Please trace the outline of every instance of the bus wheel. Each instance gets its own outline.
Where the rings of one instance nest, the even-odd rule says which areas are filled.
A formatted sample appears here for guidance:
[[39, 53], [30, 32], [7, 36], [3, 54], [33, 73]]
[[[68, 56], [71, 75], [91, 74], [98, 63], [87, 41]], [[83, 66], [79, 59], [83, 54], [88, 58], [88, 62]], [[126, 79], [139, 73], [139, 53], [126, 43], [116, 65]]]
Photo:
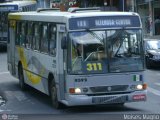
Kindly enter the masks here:
[[50, 86], [50, 94], [51, 100], [53, 107], [57, 109], [61, 109], [63, 105], [62, 103], [58, 102], [57, 94], [57, 90], [55, 82], [52, 80]]
[[19, 79], [19, 83], [20, 87], [22, 90], [26, 90], [26, 84], [24, 82], [24, 78], [22, 65], [20, 65], [18, 71]]
[[118, 103], [117, 106], [123, 107], [125, 103]]

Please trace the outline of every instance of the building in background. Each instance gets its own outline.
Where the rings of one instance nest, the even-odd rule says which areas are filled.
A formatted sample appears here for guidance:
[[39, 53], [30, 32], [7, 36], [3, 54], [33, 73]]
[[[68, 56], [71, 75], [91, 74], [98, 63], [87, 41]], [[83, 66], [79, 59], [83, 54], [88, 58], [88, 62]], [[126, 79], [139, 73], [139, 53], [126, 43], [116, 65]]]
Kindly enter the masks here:
[[50, 0], [36, 0], [37, 2], [37, 8], [50, 8]]
[[62, 7], [63, 5], [66, 10], [70, 7], [79, 7], [83, 8], [90, 7], [100, 7], [102, 10], [107, 11], [134, 11], [135, 7], [135, 3], [133, 2], [136, 0], [50, 0], [50, 7], [59, 7], [61, 6]]
[[137, 7], [137, 11], [140, 15], [142, 19], [143, 29], [144, 27], [143, 31], [145, 36], [147, 36], [160, 35], [160, 0], [136, 0]]
[[134, 11], [134, 0], [81, 0], [81, 4], [80, 5], [84, 7], [92, 7], [97, 6], [95, 7], [100, 7], [103, 9], [101, 10], [108, 11]]

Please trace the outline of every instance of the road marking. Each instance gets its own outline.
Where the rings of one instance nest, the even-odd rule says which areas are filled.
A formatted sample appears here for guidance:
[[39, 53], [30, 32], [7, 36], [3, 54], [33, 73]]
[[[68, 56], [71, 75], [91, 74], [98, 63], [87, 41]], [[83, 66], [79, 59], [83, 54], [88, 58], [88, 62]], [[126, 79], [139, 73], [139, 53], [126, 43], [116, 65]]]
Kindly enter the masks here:
[[26, 95], [24, 95], [26, 94], [21, 91], [5, 91], [5, 94], [8, 99], [15, 99], [15, 98], [19, 101], [24, 101], [28, 99]]
[[0, 113], [3, 112], [10, 112], [12, 110], [1, 110], [0, 108]]
[[153, 83], [156, 85], [160, 86], [160, 83]]
[[148, 87], [148, 91], [156, 95], [160, 96], [160, 91], [152, 88], [150, 87]]
[[9, 72], [0, 72], [0, 75], [7, 74], [9, 74]]
[[22, 101], [27, 100], [27, 98], [25, 94], [21, 91], [14, 91], [13, 95], [14, 93], [14, 96], [19, 100], [17, 101]]

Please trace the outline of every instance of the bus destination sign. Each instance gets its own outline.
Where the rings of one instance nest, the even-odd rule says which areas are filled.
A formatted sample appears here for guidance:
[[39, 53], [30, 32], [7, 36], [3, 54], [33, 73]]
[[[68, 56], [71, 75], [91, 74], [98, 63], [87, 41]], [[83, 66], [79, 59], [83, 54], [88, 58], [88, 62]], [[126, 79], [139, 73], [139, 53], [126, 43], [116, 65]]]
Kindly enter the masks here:
[[16, 5], [3, 5], [1, 6], [0, 7], [0, 11], [17, 11], [18, 10], [18, 6]]
[[71, 30], [84, 29], [88, 29], [103, 28], [124, 27], [140, 27], [139, 17], [137, 16], [111, 16], [113, 17], [106, 16], [108, 17], [104, 16], [99, 16], [101, 17], [92, 17], [76, 18], [71, 18], [69, 21], [69, 29]]

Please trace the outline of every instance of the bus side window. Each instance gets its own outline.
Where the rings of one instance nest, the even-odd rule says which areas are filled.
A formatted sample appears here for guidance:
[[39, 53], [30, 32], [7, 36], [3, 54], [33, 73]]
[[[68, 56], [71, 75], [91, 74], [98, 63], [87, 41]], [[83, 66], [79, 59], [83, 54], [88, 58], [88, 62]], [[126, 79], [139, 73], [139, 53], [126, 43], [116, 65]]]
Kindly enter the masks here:
[[36, 26], [37, 25], [33, 24], [33, 30], [32, 37], [32, 41], [31, 48], [34, 49], [35, 49], [35, 34]]
[[50, 25], [49, 30], [49, 54], [52, 55], [56, 55], [56, 32], [57, 30], [55, 25]]
[[15, 43], [16, 45], [20, 45], [21, 34], [21, 30], [22, 26], [21, 28], [22, 24], [21, 22], [17, 22], [16, 35], [16, 39]]
[[39, 50], [40, 46], [39, 45], [40, 38], [39, 35], [40, 37], [39, 30], [39, 24], [34, 24], [33, 29], [33, 34], [32, 45], [32, 49], [37, 50]]
[[48, 27], [47, 24], [43, 24], [42, 27], [42, 31], [41, 36], [42, 34], [41, 41], [41, 52], [48, 53], [48, 38], [47, 40], [48, 36], [47, 38], [48, 30], [47, 31]]
[[26, 12], [26, 8], [25, 5], [22, 9], [23, 12]]
[[24, 47], [25, 46], [26, 38], [25, 40], [26, 36], [26, 23], [22, 23], [22, 24], [21, 28], [22, 26], [21, 30], [20, 43], [20, 45]]
[[26, 48], [31, 48], [31, 44], [32, 36], [32, 24], [31, 23], [27, 23], [27, 27], [26, 40]]

